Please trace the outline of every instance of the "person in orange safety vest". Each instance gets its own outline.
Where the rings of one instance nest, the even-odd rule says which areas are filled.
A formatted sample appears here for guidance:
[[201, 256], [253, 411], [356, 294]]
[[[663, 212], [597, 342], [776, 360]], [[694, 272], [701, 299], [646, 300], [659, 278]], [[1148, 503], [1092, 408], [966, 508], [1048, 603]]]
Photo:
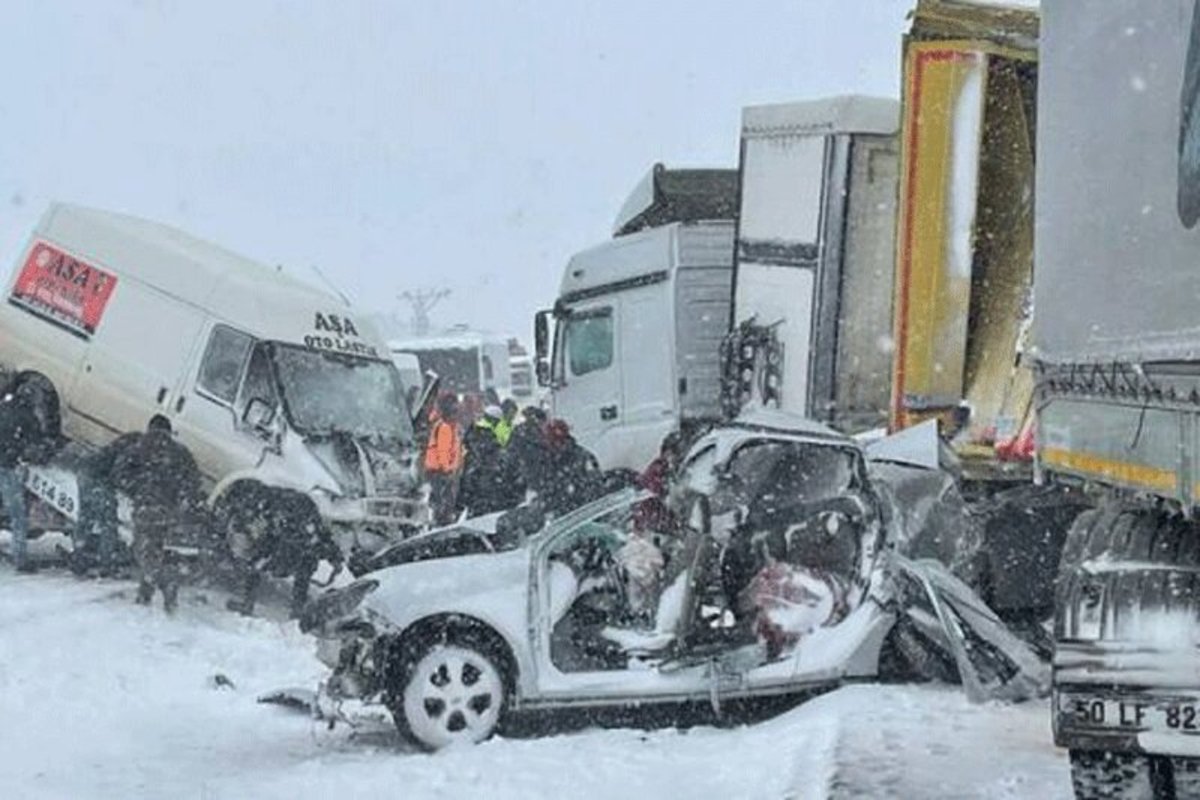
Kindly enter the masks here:
[[457, 424], [458, 402], [454, 395], [447, 393], [439, 397], [424, 456], [424, 471], [431, 488], [430, 500], [435, 524], [443, 526], [454, 521], [456, 514], [457, 483], [463, 460], [463, 448]]

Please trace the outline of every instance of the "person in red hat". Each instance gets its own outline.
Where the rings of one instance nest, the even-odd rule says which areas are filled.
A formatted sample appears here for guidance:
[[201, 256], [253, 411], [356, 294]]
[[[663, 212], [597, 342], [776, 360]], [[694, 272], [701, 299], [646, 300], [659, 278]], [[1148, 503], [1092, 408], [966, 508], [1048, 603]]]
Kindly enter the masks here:
[[603, 492], [602, 474], [595, 456], [576, 442], [567, 423], [560, 419], [552, 419], [546, 424], [545, 433], [547, 448], [547, 456], [541, 468], [535, 470], [532, 476], [532, 486], [547, 514], [560, 515], [599, 497]]

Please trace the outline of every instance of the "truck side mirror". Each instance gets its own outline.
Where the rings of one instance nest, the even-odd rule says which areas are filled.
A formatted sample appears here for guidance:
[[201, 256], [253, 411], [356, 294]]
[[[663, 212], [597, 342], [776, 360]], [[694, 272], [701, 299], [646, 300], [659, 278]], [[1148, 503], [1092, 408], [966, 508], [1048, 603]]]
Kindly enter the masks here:
[[550, 370], [550, 365], [547, 360], [539, 358], [536, 363], [537, 379], [538, 385], [544, 387], [549, 386], [551, 381]]
[[542, 310], [536, 313], [534, 322], [535, 344], [535, 353], [536, 359], [539, 363], [547, 360], [549, 355], [549, 317], [553, 312], [549, 310]]

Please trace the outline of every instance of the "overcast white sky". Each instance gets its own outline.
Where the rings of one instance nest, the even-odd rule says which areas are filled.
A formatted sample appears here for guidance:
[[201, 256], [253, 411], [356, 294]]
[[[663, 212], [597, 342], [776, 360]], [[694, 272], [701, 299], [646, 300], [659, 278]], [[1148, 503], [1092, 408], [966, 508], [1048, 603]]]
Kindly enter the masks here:
[[531, 314], [553, 301], [562, 265], [571, 253], [604, 239], [627, 192], [655, 160], [674, 166], [735, 166], [741, 106], [851, 92], [897, 96], [900, 36], [913, 0], [508, 1], [324, 2], [85, 0], [74, 2], [0, 0], [0, 274], [11, 268], [44, 205], [57, 198], [157, 219], [307, 277], [316, 264], [356, 302], [377, 311], [399, 308], [394, 296], [404, 288], [447, 286], [453, 295], [434, 312], [435, 325], [464, 322], [529, 338]]

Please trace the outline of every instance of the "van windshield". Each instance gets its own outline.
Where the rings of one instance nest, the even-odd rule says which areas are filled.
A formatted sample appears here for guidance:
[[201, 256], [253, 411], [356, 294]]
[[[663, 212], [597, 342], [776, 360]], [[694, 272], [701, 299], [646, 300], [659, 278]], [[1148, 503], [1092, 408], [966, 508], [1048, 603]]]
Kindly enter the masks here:
[[273, 359], [290, 423], [301, 433], [318, 435], [339, 432], [362, 436], [390, 438], [412, 441], [412, 429], [405, 403], [403, 388], [395, 366], [387, 362], [355, 356], [324, 352], [292, 345], [273, 343]]

